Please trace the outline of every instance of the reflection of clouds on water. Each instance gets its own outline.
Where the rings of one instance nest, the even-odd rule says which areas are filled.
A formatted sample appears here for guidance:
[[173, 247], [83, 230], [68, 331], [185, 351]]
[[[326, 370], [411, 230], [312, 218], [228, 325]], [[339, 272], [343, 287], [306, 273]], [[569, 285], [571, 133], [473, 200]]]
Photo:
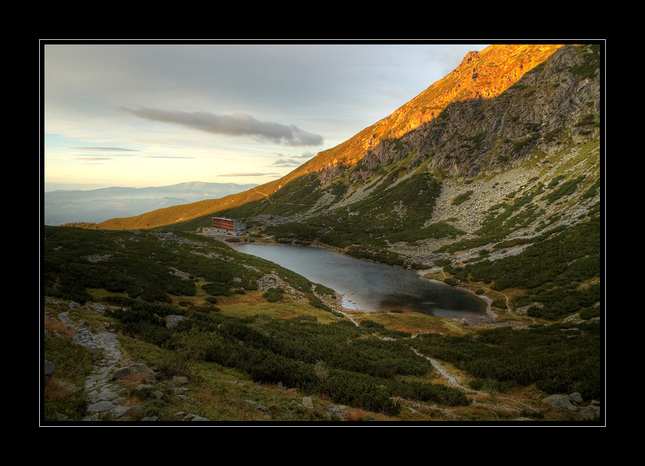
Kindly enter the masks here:
[[392, 309], [409, 310], [446, 318], [456, 318], [463, 317], [464, 313], [477, 314], [483, 314], [486, 308], [485, 303], [471, 294], [440, 283], [428, 282], [419, 280], [418, 286], [413, 289], [409, 289], [407, 293], [393, 293], [382, 298], [379, 304], [380, 309]]
[[348, 299], [344, 298], [342, 301], [342, 307], [348, 309], [357, 310], [359, 309], [357, 305], [352, 301]]
[[342, 307], [353, 310], [378, 310], [407, 309], [434, 315], [440, 317], [462, 317], [466, 314], [484, 314], [486, 306], [484, 302], [471, 294], [442, 283], [420, 279], [415, 272], [365, 261], [322, 249], [298, 246], [258, 244], [246, 244], [235, 248], [242, 252], [254, 255], [276, 263], [301, 275], [314, 282], [326, 285], [342, 295]]

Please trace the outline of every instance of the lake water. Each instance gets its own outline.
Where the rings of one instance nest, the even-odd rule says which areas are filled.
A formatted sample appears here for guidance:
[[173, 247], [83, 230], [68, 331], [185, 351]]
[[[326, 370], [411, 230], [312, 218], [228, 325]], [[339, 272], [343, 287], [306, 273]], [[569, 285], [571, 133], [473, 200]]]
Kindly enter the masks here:
[[408, 309], [444, 318], [484, 317], [486, 313], [486, 302], [472, 294], [440, 282], [424, 279], [412, 271], [366, 261], [354, 258], [324, 249], [300, 246], [255, 243], [251, 244], [234, 245], [235, 249], [276, 263], [305, 277], [311, 281], [330, 287], [343, 296], [342, 304], [345, 309], [372, 311], [400, 309]]

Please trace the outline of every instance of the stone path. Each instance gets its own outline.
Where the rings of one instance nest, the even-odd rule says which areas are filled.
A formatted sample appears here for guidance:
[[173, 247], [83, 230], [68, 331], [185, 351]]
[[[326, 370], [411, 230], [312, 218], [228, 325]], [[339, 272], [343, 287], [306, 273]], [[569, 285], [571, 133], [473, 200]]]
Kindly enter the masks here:
[[103, 358], [90, 375], [86, 378], [84, 387], [88, 394], [89, 404], [85, 421], [100, 420], [109, 414], [118, 419], [134, 407], [123, 406], [125, 389], [113, 380], [114, 371], [121, 366], [123, 359], [116, 334], [106, 331], [94, 334], [82, 325], [75, 322], [70, 318], [68, 312], [59, 313], [60, 320], [68, 327], [73, 329], [75, 333], [72, 342], [83, 346], [92, 351], [103, 350]]
[[[69, 312], [61, 312], [58, 317], [63, 324], [74, 331], [72, 342], [83, 346], [92, 351], [102, 350], [103, 358], [95, 367], [92, 373], [85, 379], [84, 387], [88, 394], [89, 403], [84, 421], [101, 421], [105, 419], [112, 419], [117, 420], [133, 410], [140, 410], [144, 407], [126, 405], [126, 389], [120, 386], [118, 381], [132, 373], [147, 374], [150, 380], [154, 380], [155, 376], [153, 371], [143, 364], [127, 364], [122, 355], [119, 342], [116, 334], [106, 330], [93, 333], [85, 327], [83, 322], [74, 322], [69, 316]], [[420, 353], [416, 349], [412, 348], [419, 355], [429, 360], [440, 374], [447, 379], [449, 385], [469, 393], [477, 395], [486, 395], [484, 393], [461, 386], [456, 377], [451, 375], [435, 360]], [[498, 409], [518, 412], [522, 410], [537, 411], [535, 408], [507, 397], [498, 397]], [[599, 415], [599, 408], [597, 402], [585, 408], [580, 415], [581, 419], [586, 420], [597, 419]], [[208, 419], [193, 414], [177, 413], [183, 421], [207, 421]], [[563, 408], [550, 401], [557, 398], [554, 396], [544, 401], [558, 408], [572, 410], [579, 410], [568, 405]], [[177, 387], [173, 391], [183, 393], [189, 389]], [[158, 419], [152, 418], [141, 418], [142, 421], [153, 421]], [[173, 380], [172, 385], [186, 385]], [[345, 314], [354, 324], [358, 325], [349, 315]], [[145, 384], [140, 387], [153, 387]], [[177, 377], [178, 380], [186, 377]]]
[[[172, 391], [173, 395], [185, 399], [188, 390], [186, 377], [175, 377], [169, 382], [156, 383], [156, 374], [144, 364], [139, 363], [129, 364], [122, 355], [119, 341], [116, 334], [108, 330], [100, 330], [94, 334], [87, 328], [83, 321], [73, 321], [68, 312], [61, 312], [58, 316], [61, 322], [75, 333], [71, 342], [87, 348], [93, 352], [102, 350], [102, 358], [88, 377], [84, 380], [84, 388], [87, 393], [88, 405], [86, 416], [81, 420], [86, 421], [123, 420], [126, 413], [144, 410], [143, 406], [127, 405], [126, 400], [128, 390], [118, 383], [132, 375], [141, 378], [142, 382], [135, 390], [153, 390], [162, 387]], [[209, 421], [205, 418], [191, 413], [178, 412], [178, 418], [185, 421]], [[156, 417], [142, 417], [140, 412], [135, 416], [142, 421], [157, 421]], [[88, 307], [97, 312], [102, 313], [104, 308], [100, 303]], [[78, 307], [78, 303], [70, 302], [70, 309]]]

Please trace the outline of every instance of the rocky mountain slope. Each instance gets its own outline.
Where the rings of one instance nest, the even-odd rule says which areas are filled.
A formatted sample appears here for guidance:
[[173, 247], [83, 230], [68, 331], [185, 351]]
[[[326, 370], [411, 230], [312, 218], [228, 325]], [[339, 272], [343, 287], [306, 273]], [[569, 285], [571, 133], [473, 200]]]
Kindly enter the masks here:
[[[138, 217], [99, 224], [99, 228], [150, 228], [164, 220], [165, 228], [195, 232], [208, 225], [215, 213], [245, 220], [254, 232], [282, 242], [317, 243], [357, 257], [439, 273], [452, 279], [476, 279], [499, 289], [511, 286], [527, 288], [528, 283], [507, 278], [517, 266], [544, 278], [537, 285], [559, 281], [573, 288], [580, 280], [596, 288], [599, 277], [601, 172], [600, 75], [600, 45], [582, 45], [494, 45], [478, 53], [470, 53], [455, 70], [394, 113], [339, 146], [321, 153], [278, 182], [216, 201], [217, 209], [207, 201], [186, 206], [178, 212], [166, 209]], [[532, 257], [544, 248], [568, 251], [567, 270], [554, 265], [564, 257], [538, 262]], [[553, 290], [542, 289], [533, 301], [542, 304]], [[593, 240], [589, 243], [572, 240], [581, 235]], [[573, 278], [566, 274], [568, 270], [584, 270]], [[506, 274], [492, 269], [506, 267]]]
[[[223, 213], [263, 222], [265, 227], [294, 222], [290, 227], [273, 228], [271, 233], [306, 241], [316, 241], [340, 247], [370, 243], [381, 248], [403, 241], [407, 243], [475, 233], [494, 212], [507, 211], [513, 204], [520, 211], [513, 198], [528, 194], [543, 201], [540, 210], [534, 202], [525, 208], [541, 212], [533, 216], [534, 221], [553, 222], [558, 212], [579, 217], [581, 210], [595, 211], [599, 199], [600, 101], [599, 52], [591, 46], [565, 46], [550, 49], [551, 55], [537, 67], [526, 73], [512, 86], [486, 76], [499, 65], [489, 57], [499, 57], [499, 53], [471, 54], [449, 77], [454, 88], [466, 87], [465, 76], [471, 81], [484, 80], [487, 84], [470, 93], [475, 99], [453, 100], [438, 113], [422, 106], [424, 94], [394, 114], [342, 145], [319, 155], [299, 170], [308, 174], [295, 178], [270, 196]], [[577, 206], [574, 210], [558, 208], [554, 201], [564, 202], [563, 196], [547, 195], [562, 181], [576, 184], [578, 190], [567, 194], [568, 204]], [[428, 120], [405, 132], [409, 125], [424, 121], [409, 115], [422, 115], [422, 108]], [[514, 46], [503, 50], [508, 55], [525, 49]], [[518, 59], [515, 70], [528, 68]], [[190, 225], [197, 227], [207, 221], [206, 217]], [[508, 233], [520, 234], [516, 228], [509, 228]], [[497, 96], [484, 98], [497, 91]]]
[[387, 117], [362, 131], [347, 141], [331, 149], [321, 152], [314, 158], [282, 178], [234, 196], [206, 201], [190, 206], [172, 207], [129, 218], [113, 219], [99, 224], [100, 229], [150, 228], [191, 219], [220, 210], [238, 206], [250, 201], [263, 199], [279, 190], [291, 181], [310, 173], [317, 173], [322, 182], [326, 183], [343, 167], [355, 164], [370, 152], [383, 153], [384, 148], [396, 142], [398, 137], [413, 129], [438, 117], [447, 106], [456, 102], [495, 97], [510, 87], [525, 73], [542, 62], [562, 46], [556, 45], [494, 45], [480, 52], [471, 52], [454, 71]]

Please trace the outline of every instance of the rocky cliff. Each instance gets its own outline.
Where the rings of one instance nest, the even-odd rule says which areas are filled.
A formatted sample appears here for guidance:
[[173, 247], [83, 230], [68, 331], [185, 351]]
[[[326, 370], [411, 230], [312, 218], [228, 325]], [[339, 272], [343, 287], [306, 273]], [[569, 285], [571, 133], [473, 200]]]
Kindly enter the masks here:
[[[474, 177], [483, 169], [488, 172], [499, 171], [525, 159], [536, 150], [552, 151], [566, 138], [581, 141], [598, 136], [589, 134], [589, 129], [594, 126], [600, 108], [599, 57], [590, 47], [564, 46], [535, 47], [511, 46], [499, 48], [492, 46], [479, 53], [471, 52], [456, 70], [402, 107], [389, 117], [376, 124], [363, 145], [364, 151], [354, 158], [363, 159], [366, 168], [353, 175], [355, 179], [367, 179], [375, 169], [389, 161], [398, 161], [414, 150], [413, 162], [432, 157], [431, 166], [441, 168], [446, 175]], [[321, 178], [325, 181], [331, 178], [323, 171]], [[346, 161], [351, 150], [342, 151]]]
[[[467, 108], [469, 102], [496, 97], [513, 85], [526, 73], [541, 63], [559, 49], [562, 45], [493, 45], [479, 52], [470, 52], [453, 72], [435, 83], [391, 114], [360, 133], [345, 143], [319, 154], [319, 160], [309, 162], [311, 166], [320, 165], [321, 159], [327, 159], [329, 168], [338, 164], [344, 165], [354, 163], [370, 153], [382, 153], [404, 135], [438, 118], [447, 107], [460, 102]], [[323, 180], [327, 180], [326, 172], [322, 174]]]
[[[461, 126], [471, 113], [478, 112], [482, 119], [489, 116], [481, 114], [482, 109], [511, 87], [526, 74], [562, 48], [562, 45], [542, 44], [522, 45], [514, 44], [492, 45], [481, 52], [470, 52], [456, 69], [390, 115], [337, 146], [321, 152], [314, 158], [282, 178], [234, 196], [183, 206], [167, 208], [130, 218], [109, 220], [99, 225], [101, 229], [147, 228], [176, 223], [262, 199], [275, 193], [290, 182], [310, 173], [316, 173], [318, 178], [324, 185], [365, 157], [368, 170], [392, 156], [395, 160], [401, 153], [401, 139], [405, 138], [413, 146], [422, 139], [426, 139], [431, 123], [441, 121], [444, 125], [436, 125], [432, 134], [435, 145], [443, 143], [436, 138], [438, 130], [442, 129], [447, 139], [453, 133], [462, 131]], [[524, 136], [522, 123], [528, 124], [532, 119], [516, 120], [521, 116], [510, 114], [499, 122], [506, 127], [504, 136], [520, 138]], [[571, 51], [577, 48], [566, 45], [567, 52], [559, 54], [561, 62], [559, 66], [568, 66], [565, 62], [572, 59]], [[490, 145], [490, 140], [485, 144], [481, 143], [482, 134], [472, 140], [483, 153]], [[417, 157], [425, 157], [430, 154], [424, 152], [433, 141], [427, 140], [417, 152]], [[365, 178], [369, 173], [362, 165], [352, 179]], [[514, 118], [517, 124], [512, 129], [510, 124]], [[569, 91], [562, 88], [558, 93], [563, 94]], [[435, 163], [443, 160], [440, 153]], [[445, 149], [450, 150], [454, 147], [448, 145]]]
[[[519, 189], [534, 190], [549, 184], [558, 176], [578, 178], [587, 189], [597, 185], [599, 178], [600, 98], [599, 52], [592, 46], [537, 47], [542, 56], [552, 53], [539, 64], [526, 58], [526, 45], [504, 48], [496, 48], [469, 55], [454, 72], [393, 114], [344, 144], [321, 154], [299, 170], [309, 174], [296, 178], [270, 197], [228, 212], [249, 219], [260, 214], [294, 218], [299, 222], [306, 218], [335, 215], [339, 221], [369, 225], [368, 215], [379, 217], [383, 226], [401, 219], [400, 229], [416, 229], [434, 223], [434, 209], [450, 210], [454, 207], [470, 205], [468, 198], [478, 199], [479, 205], [469, 216], [484, 217], [490, 207], [506, 199]], [[445, 197], [444, 191], [462, 196], [461, 203]], [[468, 99], [447, 97], [461, 95], [454, 89], [467, 89]], [[528, 67], [533, 67], [514, 82], [507, 76], [516, 76]], [[349, 209], [354, 214], [341, 220], [340, 213]], [[464, 224], [463, 216], [456, 216], [455, 223]], [[438, 92], [450, 83], [450, 92]], [[321, 221], [327, 229], [336, 228]], [[514, 62], [512, 68], [505, 59]], [[384, 236], [391, 242], [396, 238]]]

